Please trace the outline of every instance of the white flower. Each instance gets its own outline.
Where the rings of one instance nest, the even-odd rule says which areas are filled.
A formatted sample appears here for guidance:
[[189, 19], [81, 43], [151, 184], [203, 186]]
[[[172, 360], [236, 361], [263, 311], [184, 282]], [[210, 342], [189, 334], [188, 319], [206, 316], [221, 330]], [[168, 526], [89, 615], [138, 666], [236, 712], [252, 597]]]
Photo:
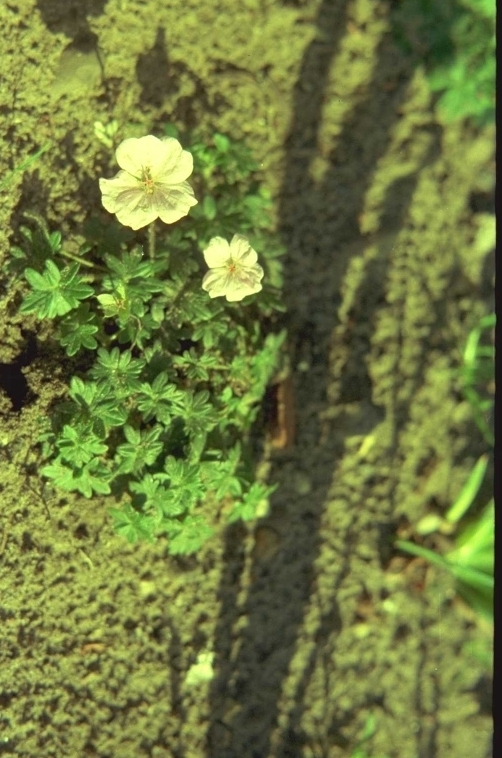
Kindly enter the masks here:
[[167, 137], [161, 140], [151, 135], [139, 138], [130, 138], [123, 141], [116, 150], [116, 159], [122, 170], [112, 179], [100, 178], [99, 183], [102, 194], [102, 203], [106, 210], [115, 214], [121, 223], [136, 230], [147, 225], [159, 217], [166, 223], [171, 224], [188, 214], [190, 207], [197, 204], [192, 188], [185, 180], [189, 177], [193, 169], [193, 159], [191, 154], [183, 149], [176, 139]]
[[260, 281], [263, 277], [264, 272], [261, 266], [257, 264], [257, 252], [251, 248], [249, 241], [242, 235], [236, 233], [229, 244], [223, 237], [215, 237], [211, 239], [207, 247], [203, 252], [205, 260], [211, 270], [206, 273], [203, 279], [202, 286], [208, 293], [211, 298], [226, 296], [227, 301], [240, 301], [246, 296], [260, 291], [262, 287]]

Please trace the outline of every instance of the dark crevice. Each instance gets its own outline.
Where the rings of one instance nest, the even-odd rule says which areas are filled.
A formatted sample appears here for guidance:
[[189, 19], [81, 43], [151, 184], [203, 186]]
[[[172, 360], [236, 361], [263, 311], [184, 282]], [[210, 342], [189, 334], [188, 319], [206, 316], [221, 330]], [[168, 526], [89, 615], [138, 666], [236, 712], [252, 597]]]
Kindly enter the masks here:
[[15, 412], [19, 411], [25, 406], [33, 402], [36, 398], [35, 393], [31, 390], [23, 373], [22, 369], [30, 364], [36, 356], [38, 351], [35, 336], [29, 335], [26, 342], [26, 346], [16, 359], [9, 363], [0, 363], [0, 387], [8, 396], [12, 404], [12, 410]]

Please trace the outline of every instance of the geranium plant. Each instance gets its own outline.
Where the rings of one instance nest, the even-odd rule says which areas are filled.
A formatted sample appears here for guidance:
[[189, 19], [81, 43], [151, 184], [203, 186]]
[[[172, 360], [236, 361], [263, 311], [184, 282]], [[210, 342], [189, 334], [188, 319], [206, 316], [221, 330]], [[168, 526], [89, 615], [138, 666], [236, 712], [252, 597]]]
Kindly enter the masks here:
[[[77, 254], [66, 252], [60, 232], [49, 232], [42, 220], [29, 216], [37, 228], [24, 227], [25, 245], [13, 250], [31, 288], [20, 308], [22, 313], [55, 321], [54, 335], [71, 361], [67, 398], [55, 408], [40, 437], [45, 461], [41, 471], [57, 488], [89, 497], [106, 496], [114, 501], [110, 509], [117, 531], [131, 541], [165, 534], [171, 554], [195, 552], [212, 532], [215, 512], [225, 506], [227, 519], [250, 518], [274, 488], [256, 480], [247, 442], [263, 396], [278, 366], [286, 333], [276, 324], [280, 303], [281, 269], [278, 259], [283, 251], [271, 233], [267, 195], [258, 185], [256, 171], [248, 150], [217, 134], [208, 147], [192, 135], [192, 150], [183, 149], [172, 128], [162, 137], [127, 138], [117, 147], [116, 158], [121, 170], [113, 179], [100, 178], [103, 207], [118, 220], [98, 214], [85, 225], [86, 242]], [[195, 162], [194, 187], [188, 183]]]

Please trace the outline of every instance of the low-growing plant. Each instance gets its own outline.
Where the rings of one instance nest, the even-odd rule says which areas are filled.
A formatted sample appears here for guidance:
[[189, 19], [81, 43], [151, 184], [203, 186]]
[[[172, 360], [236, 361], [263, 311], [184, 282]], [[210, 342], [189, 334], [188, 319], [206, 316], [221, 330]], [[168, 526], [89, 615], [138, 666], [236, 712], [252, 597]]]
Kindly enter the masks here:
[[494, 446], [493, 419], [493, 389], [495, 354], [493, 342], [485, 338], [490, 338], [495, 327], [496, 320], [495, 313], [482, 317], [477, 325], [471, 330], [463, 352], [462, 363], [458, 373], [461, 384], [461, 390], [470, 404], [475, 421], [489, 446]]
[[[443, 554], [422, 545], [404, 540], [396, 540], [395, 546], [408, 553], [426, 559], [431, 563], [449, 571], [456, 577], [459, 595], [481, 616], [493, 622], [494, 556], [494, 502], [493, 498], [472, 516], [478, 494], [485, 478], [489, 457], [484, 453], [474, 466], [456, 501], [443, 517], [433, 513], [425, 517], [415, 527], [416, 534], [424, 537], [431, 535], [444, 535], [451, 538], [452, 542]], [[486, 330], [492, 330], [495, 325], [495, 315], [491, 314], [482, 318], [469, 335], [463, 354], [463, 363], [458, 373], [463, 393], [470, 403], [474, 417], [487, 442], [493, 447], [493, 432], [489, 421], [493, 407], [494, 351], [493, 345], [483, 345], [482, 337]]]
[[[246, 147], [216, 133], [209, 146], [191, 134], [190, 150], [184, 150], [171, 128], [161, 140], [151, 136], [123, 140], [116, 153], [121, 170], [114, 179], [100, 179], [104, 207], [120, 221], [91, 218], [83, 228], [86, 240], [77, 253], [68, 253], [59, 231], [48, 231], [43, 220], [31, 215], [22, 231], [26, 243], [13, 250], [13, 271], [23, 270], [31, 289], [19, 310], [54, 323], [54, 337], [74, 368], [69, 376], [67, 398], [55, 407], [40, 436], [45, 463], [40, 472], [61, 490], [87, 496], [114, 496], [118, 506], [110, 508], [117, 532], [132, 541], [167, 535], [171, 554], [195, 552], [212, 532], [214, 510], [226, 503], [228, 521], [252, 518], [274, 488], [256, 480], [246, 442], [266, 389], [279, 364], [285, 333], [278, 323], [282, 277], [279, 256], [284, 252], [271, 232], [268, 197], [259, 184], [256, 165]], [[142, 243], [126, 226], [133, 230], [148, 229]], [[187, 180], [195, 166], [194, 190]], [[159, 216], [164, 225], [154, 226]]]
[[420, 61], [425, 63], [429, 84], [433, 92], [438, 93], [437, 106], [442, 117], [449, 122], [468, 117], [480, 125], [494, 121], [495, 111], [496, 46], [495, 27], [496, 9], [495, 0], [406, 0], [402, 0], [393, 15], [395, 36], [405, 51], [415, 54]]
[[494, 558], [494, 502], [492, 498], [478, 514], [459, 529], [459, 524], [471, 508], [475, 500], [484, 478], [488, 460], [486, 456], [482, 456], [474, 467], [458, 498], [443, 518], [433, 515], [427, 516], [418, 523], [415, 530], [418, 535], [425, 536], [436, 533], [453, 536], [452, 544], [442, 555], [434, 550], [406, 540], [396, 540], [395, 546], [408, 553], [427, 560], [433, 564], [451, 572], [456, 579], [458, 592], [471, 607], [481, 616], [493, 622]]

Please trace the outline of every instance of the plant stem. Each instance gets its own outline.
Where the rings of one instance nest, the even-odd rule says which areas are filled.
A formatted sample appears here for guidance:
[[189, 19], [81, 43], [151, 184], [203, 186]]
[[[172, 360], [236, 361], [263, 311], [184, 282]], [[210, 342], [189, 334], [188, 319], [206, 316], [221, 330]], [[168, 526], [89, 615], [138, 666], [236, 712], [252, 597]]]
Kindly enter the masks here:
[[155, 256], [155, 220], [148, 226], [148, 254], [150, 259], [153, 260]]
[[79, 256], [72, 253], [66, 252], [63, 250], [59, 250], [60, 254], [82, 265], [82, 266], [91, 268], [106, 272], [108, 269], [105, 267], [86, 260]]

